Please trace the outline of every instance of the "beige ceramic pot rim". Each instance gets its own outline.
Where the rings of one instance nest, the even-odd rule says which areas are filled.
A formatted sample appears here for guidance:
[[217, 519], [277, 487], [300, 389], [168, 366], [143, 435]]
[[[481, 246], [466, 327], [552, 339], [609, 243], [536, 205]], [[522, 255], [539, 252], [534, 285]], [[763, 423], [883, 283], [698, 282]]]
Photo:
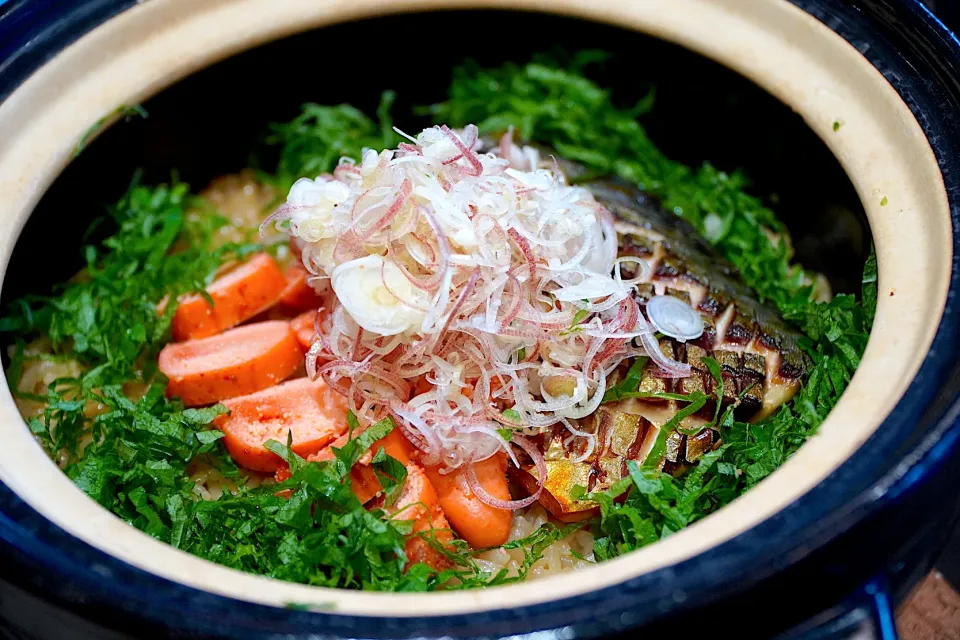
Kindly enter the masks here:
[[[392, 616], [453, 614], [533, 604], [609, 586], [701, 553], [763, 521], [820, 482], [872, 435], [903, 394], [929, 348], [944, 308], [951, 262], [951, 232], [946, 193], [933, 153], [912, 113], [882, 76], [846, 41], [785, 0], [646, 0], [639, 2], [607, 0], [393, 0], [388, 7], [378, 0], [329, 1], [303, 0], [243, 0], [207, 2], [192, 0], [150, 0], [112, 19], [72, 45], [25, 82], [0, 107], [0, 260], [4, 274], [18, 234], [40, 196], [66, 165], [79, 138], [96, 121], [122, 104], [134, 104], [211, 62], [263, 42], [308, 29], [383, 12], [459, 8], [508, 8], [568, 14], [635, 29], [688, 47], [741, 72], [797, 110], [840, 159], [864, 202], [879, 258], [880, 294], [875, 325], [863, 362], [842, 399], [816, 435], [789, 462], [741, 499], [668, 539], [630, 555], [578, 572], [575, 577], [552, 577], [537, 582], [535, 588], [518, 585], [464, 593], [408, 594], [357, 593], [289, 584], [227, 569], [179, 552], [122, 523], [81, 493], [44, 455], [23, 424], [5, 384], [0, 399], [0, 479], [34, 509], [76, 537], [128, 563], [174, 581], [241, 600], [279, 606], [291, 602], [331, 606], [342, 614]], [[831, 126], [837, 119], [846, 123], [838, 132]]]

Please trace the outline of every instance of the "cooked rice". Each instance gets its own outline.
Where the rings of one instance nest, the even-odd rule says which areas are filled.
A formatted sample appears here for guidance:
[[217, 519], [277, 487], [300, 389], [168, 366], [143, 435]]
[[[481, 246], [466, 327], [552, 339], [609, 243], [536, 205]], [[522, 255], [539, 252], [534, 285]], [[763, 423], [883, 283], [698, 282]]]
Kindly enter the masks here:
[[[82, 372], [82, 367], [76, 360], [55, 356], [47, 338], [40, 338], [24, 346], [21, 372], [17, 387], [19, 392], [45, 396], [50, 385], [59, 378], [78, 377]], [[21, 414], [26, 419], [42, 416], [46, 404], [40, 401], [16, 396], [15, 401]], [[12, 358], [16, 349], [12, 345], [7, 351]]]
[[[594, 535], [585, 528], [574, 532], [549, 546], [538, 561], [534, 563], [527, 575], [526, 580], [531, 580], [588, 566], [595, 562], [593, 547]], [[524, 560], [524, 549], [508, 549], [498, 548], [479, 555], [476, 560], [483, 570], [494, 574], [507, 567], [509, 576], [516, 576]], [[525, 510], [515, 512], [509, 542], [529, 536], [550, 520], [543, 506], [535, 504]]]
[[240, 485], [252, 489], [265, 484], [274, 482], [273, 477], [267, 474], [262, 474], [241, 469], [241, 475], [236, 478], [228, 478], [206, 460], [197, 458], [188, 469], [189, 477], [195, 483], [194, 492], [198, 497], [204, 500], [217, 500], [225, 493], [235, 493]]
[[[276, 194], [270, 186], [257, 180], [253, 171], [245, 170], [238, 173], [222, 176], [213, 180], [199, 195], [221, 215], [227, 219], [227, 224], [219, 229], [214, 239], [214, 244], [218, 246], [228, 242], [242, 243], [259, 240], [258, 230], [260, 224], [269, 212], [276, 199]], [[192, 216], [201, 215], [207, 211], [201, 208], [187, 213]]]

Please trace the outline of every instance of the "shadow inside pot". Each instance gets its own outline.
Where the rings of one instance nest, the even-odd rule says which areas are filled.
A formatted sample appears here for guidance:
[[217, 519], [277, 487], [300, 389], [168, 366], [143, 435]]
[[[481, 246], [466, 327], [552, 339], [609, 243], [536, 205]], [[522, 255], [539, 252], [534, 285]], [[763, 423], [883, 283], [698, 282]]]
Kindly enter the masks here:
[[[396, 90], [395, 124], [408, 131], [430, 124], [424, 118], [411, 116], [412, 107], [444, 100], [453, 67], [471, 55], [484, 65], [527, 61], [535, 52], [548, 51], [558, 42], [571, 43], [578, 49], [603, 49], [614, 54], [610, 61], [590, 68], [590, 76], [612, 91], [615, 102], [628, 107], [655, 88], [655, 108], [640, 118], [652, 139], [668, 157], [696, 166], [706, 161], [727, 172], [741, 168], [753, 183], [749, 190], [768, 204], [789, 227], [799, 262], [827, 276], [836, 292], [859, 291], [861, 270], [871, 242], [858, 196], [833, 154], [793, 111], [737, 73], [680, 47], [622, 29], [565, 18], [521, 13], [485, 12], [442, 12], [386, 17], [345, 24], [305, 33], [253, 49], [196, 73], [146, 102], [149, 117], [116, 124], [82, 151], [45, 194], [17, 244], [3, 292], [3, 302], [44, 289], [72, 274], [82, 264], [78, 240], [92, 221], [123, 193], [137, 168], [146, 184], [168, 181], [174, 174], [198, 191], [215, 176], [253, 165], [269, 170], [275, 165], [275, 151], [262, 144], [268, 122], [293, 119], [304, 101], [325, 104], [350, 103], [372, 115], [382, 89]], [[365, 64], [361, 73], [343, 62], [343, 51], [357, 51], [368, 39], [414, 34], [456, 34], [466, 29], [480, 37], [496, 34], [497, 47], [478, 47], [475, 39], [448, 37], [440, 54], [424, 69], [419, 49], [398, 39], [382, 64]], [[34, 257], [39, 248], [59, 259], [37, 262]]]

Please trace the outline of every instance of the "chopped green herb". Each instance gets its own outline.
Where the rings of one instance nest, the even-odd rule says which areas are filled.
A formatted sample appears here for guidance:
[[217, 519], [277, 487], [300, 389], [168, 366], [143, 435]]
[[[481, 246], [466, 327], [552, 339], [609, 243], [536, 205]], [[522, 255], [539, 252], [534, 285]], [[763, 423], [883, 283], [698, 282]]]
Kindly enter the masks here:
[[570, 555], [576, 559], [583, 562], [593, 562], [586, 558], [581, 554], [574, 549], [570, 549]]
[[383, 447], [380, 447], [372, 461], [374, 471], [385, 493], [384, 506], [389, 507], [395, 504], [400, 495], [407, 476], [406, 467], [399, 461], [387, 455]]
[[865, 265], [862, 280], [862, 307], [866, 326], [872, 325], [876, 307], [877, 299], [878, 276], [877, 275], [877, 261], [875, 251], [872, 246]]
[[705, 357], [700, 359], [711, 375], [715, 383], [716, 391], [714, 395], [716, 401], [716, 405], [713, 423], [717, 425], [719, 417], [725, 390], [724, 387], [724, 382], [720, 365], [714, 358]]
[[399, 136], [393, 131], [390, 110], [395, 99], [395, 92], [384, 91], [377, 112], [379, 123], [375, 122], [359, 110], [349, 105], [327, 106], [308, 104], [303, 106], [301, 114], [289, 123], [272, 125], [272, 131], [266, 142], [281, 147], [281, 153], [274, 180], [280, 191], [286, 192], [295, 180], [303, 176], [315, 177], [325, 172], [332, 171], [341, 157], [349, 157], [359, 161], [363, 148], [380, 149], [395, 147], [400, 140]]
[[503, 411], [503, 415], [505, 419], [514, 424], [520, 424], [522, 421], [522, 417], [516, 409], [511, 408]]
[[885, 196], [883, 196], [880, 201], [880, 206], [886, 206], [888, 203], [888, 198]]
[[571, 323], [571, 329], [575, 328], [581, 323], [589, 316], [591, 312], [586, 309], [579, 309], [576, 313]]
[[359, 428], [359, 422], [356, 416], [352, 410], [348, 410], [346, 416], [346, 420], [348, 427], [348, 440], [352, 440], [354, 431]]
[[623, 380], [611, 387], [607, 389], [602, 400], [603, 403], [613, 402], [636, 396], [642, 378], [643, 370], [649, 359], [646, 357], [639, 357], [634, 360]]
[[365, 452], [369, 450], [373, 443], [387, 436], [395, 427], [393, 420], [389, 417], [372, 425], [355, 438], [350, 438], [342, 448], [331, 447], [335, 457], [337, 471], [342, 479], [349, 474], [350, 469], [356, 464]]
[[74, 151], [74, 157], [78, 157], [85, 148], [91, 138], [99, 133], [109, 122], [124, 118], [129, 118], [133, 116], [138, 116], [145, 119], [149, 116], [147, 112], [141, 105], [121, 105], [113, 111], [97, 120], [80, 138]]
[[286, 446], [272, 439], [268, 440], [264, 443], [264, 447], [284, 460], [288, 465], [292, 473], [294, 473], [303, 467], [307, 462], [292, 450], [292, 432], [288, 430]]
[[707, 400], [707, 395], [697, 390], [686, 397], [689, 403], [684, 407], [678, 410], [659, 430], [653, 447], [643, 463], [644, 469], [659, 467], [666, 449], [666, 442], [672, 432], [677, 429], [682, 421], [703, 408]]

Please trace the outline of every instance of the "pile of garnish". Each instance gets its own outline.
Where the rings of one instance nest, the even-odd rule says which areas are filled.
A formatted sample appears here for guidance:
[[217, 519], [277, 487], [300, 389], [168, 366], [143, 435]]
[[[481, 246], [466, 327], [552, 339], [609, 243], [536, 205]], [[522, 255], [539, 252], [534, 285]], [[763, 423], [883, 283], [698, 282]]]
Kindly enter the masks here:
[[[364, 149], [360, 163], [344, 157], [331, 174], [295, 181], [285, 204], [263, 224], [278, 224], [295, 239], [303, 262], [319, 286], [328, 278], [335, 294], [307, 358], [308, 374], [320, 377], [352, 401], [355, 414], [371, 422], [389, 413], [423, 454], [423, 463], [451, 470], [467, 465], [467, 482], [482, 501], [503, 508], [522, 508], [537, 499], [539, 491], [524, 499], [504, 502], [486, 494], [468, 467], [504, 449], [519, 467], [511, 442], [534, 459], [541, 482], [546, 476], [542, 453], [528, 437], [559, 423], [575, 438], [585, 438], [584, 459], [593, 452], [595, 436], [578, 429], [573, 421], [592, 415], [605, 395], [607, 376], [625, 359], [648, 355], [665, 378], [689, 376], [691, 367], [662, 355], [655, 331], [684, 340], [698, 337], [704, 328], [699, 314], [679, 299], [660, 295], [651, 300], [645, 317], [634, 295], [636, 283], [646, 282], [651, 269], [638, 257], [617, 257], [617, 236], [611, 214], [585, 189], [565, 184], [564, 176], [533, 148], [517, 146], [508, 132], [491, 152], [479, 153], [478, 127], [470, 125], [457, 132], [445, 126], [429, 128], [393, 150]], [[623, 279], [619, 268], [628, 262], [633, 278]]]

